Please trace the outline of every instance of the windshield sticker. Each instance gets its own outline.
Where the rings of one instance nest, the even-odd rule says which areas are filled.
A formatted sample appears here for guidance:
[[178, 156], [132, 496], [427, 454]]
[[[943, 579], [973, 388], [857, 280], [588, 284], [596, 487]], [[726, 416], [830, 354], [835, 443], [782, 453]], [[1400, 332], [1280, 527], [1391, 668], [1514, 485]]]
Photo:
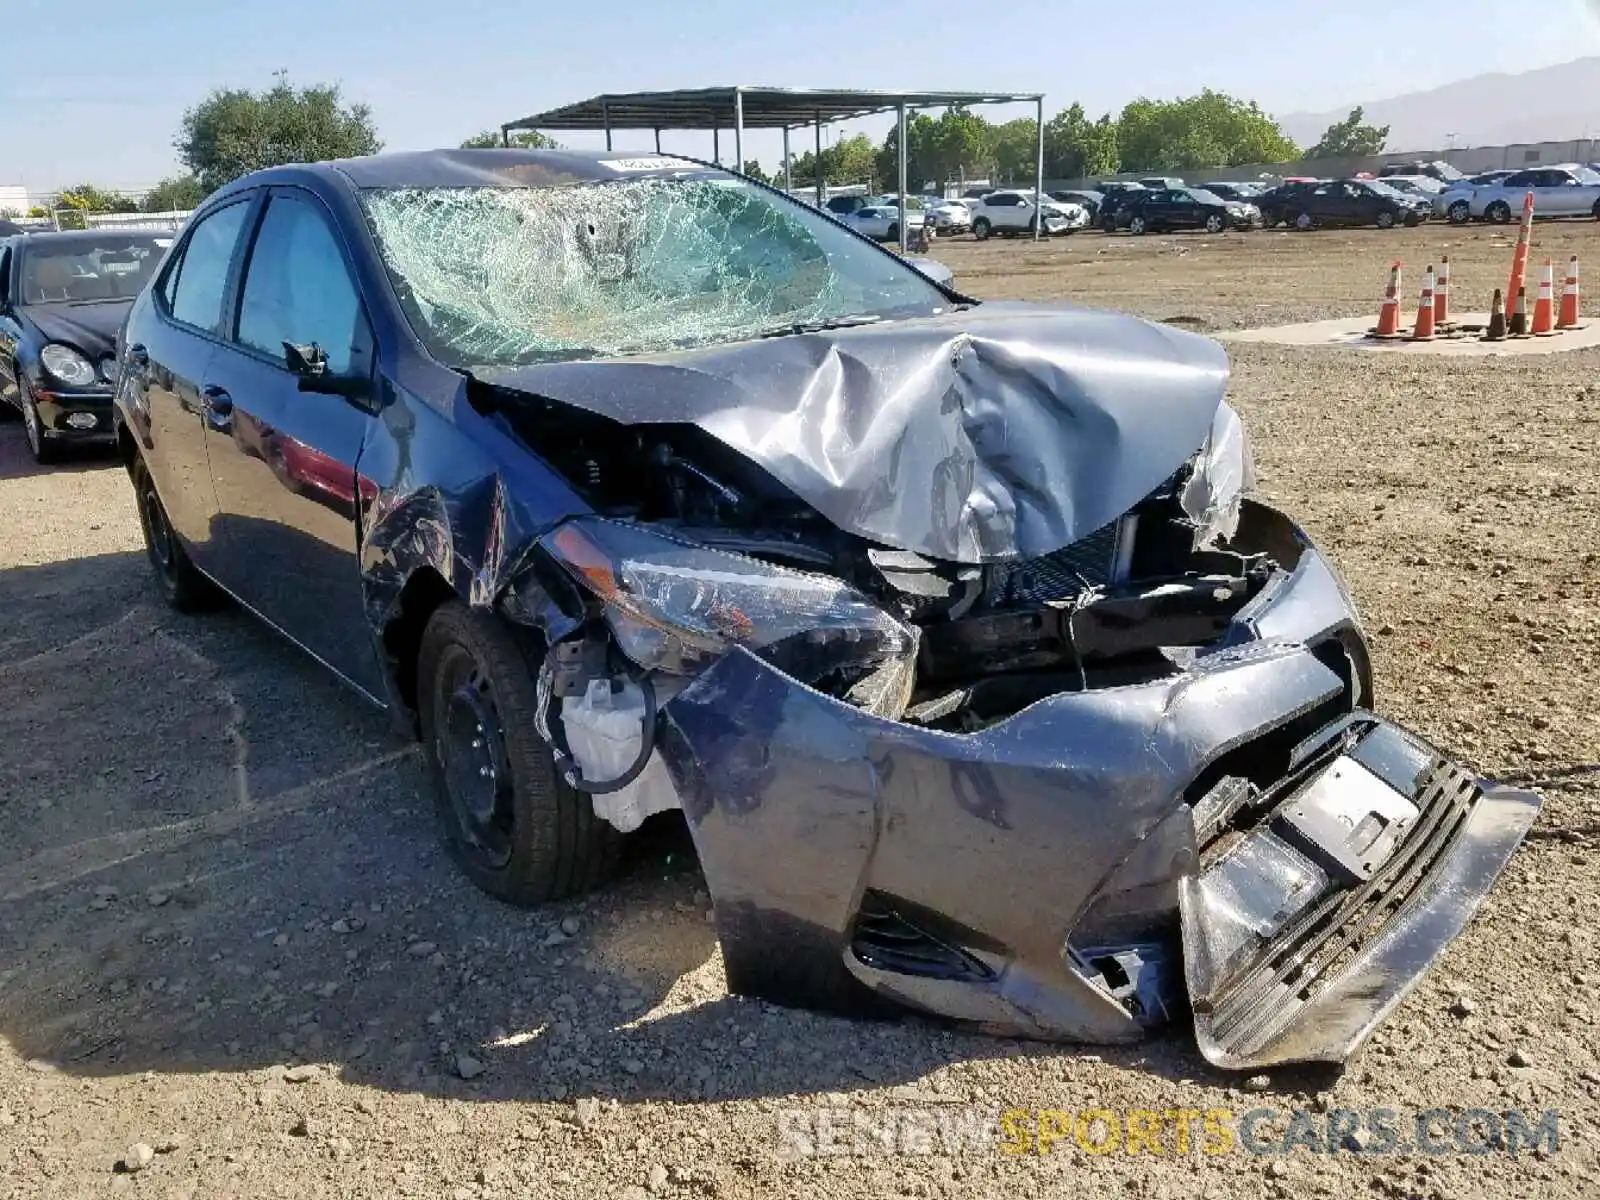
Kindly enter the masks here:
[[700, 165], [683, 159], [668, 157], [644, 157], [607, 160], [603, 164], [617, 171], [647, 171], [694, 168]]

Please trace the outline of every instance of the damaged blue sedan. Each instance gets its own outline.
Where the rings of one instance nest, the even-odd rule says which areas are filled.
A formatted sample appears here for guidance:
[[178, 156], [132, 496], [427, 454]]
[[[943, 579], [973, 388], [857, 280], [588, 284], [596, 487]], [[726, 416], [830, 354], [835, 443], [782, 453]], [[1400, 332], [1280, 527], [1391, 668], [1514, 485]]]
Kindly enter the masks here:
[[731, 988], [777, 1002], [856, 1012], [897, 1005], [1014, 1036], [1118, 1043], [1190, 1014], [1205, 1057], [1229, 1069], [1348, 1057], [1462, 929], [1538, 813], [1538, 797], [1478, 778], [1374, 713], [1367, 640], [1341, 577], [1288, 516], [1253, 498], [1249, 439], [1225, 397], [1229, 364], [1214, 341], [1115, 312], [968, 299], [935, 264], [904, 260], [779, 192], [697, 161], [664, 156], [487, 150], [393, 155], [260, 171], [208, 198], [133, 309], [118, 344], [117, 426], [159, 586], [180, 610], [235, 599], [391, 713], [422, 741], [448, 851], [483, 890], [531, 905], [599, 885], [624, 835], [657, 811], [684, 812], [710, 889]]

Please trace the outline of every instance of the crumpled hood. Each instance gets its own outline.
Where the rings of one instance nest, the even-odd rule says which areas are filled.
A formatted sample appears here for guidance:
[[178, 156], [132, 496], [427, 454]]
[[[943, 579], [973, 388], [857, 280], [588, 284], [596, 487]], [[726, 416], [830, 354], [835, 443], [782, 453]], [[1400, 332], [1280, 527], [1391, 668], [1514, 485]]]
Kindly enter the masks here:
[[1229, 377], [1226, 353], [1210, 339], [1118, 313], [1083, 308], [987, 303], [978, 308], [935, 317], [730, 344], [670, 354], [484, 370], [477, 374], [489, 382], [557, 400], [628, 424], [693, 423], [758, 464], [843, 530], [891, 546], [965, 564], [1042, 555], [1071, 544], [1120, 516], [1183, 465], [1206, 438]]
[[25, 316], [37, 329], [42, 339], [47, 342], [61, 342], [71, 345], [94, 361], [113, 351], [117, 332], [131, 307], [132, 300], [72, 304], [68, 303], [31, 304], [23, 310]]

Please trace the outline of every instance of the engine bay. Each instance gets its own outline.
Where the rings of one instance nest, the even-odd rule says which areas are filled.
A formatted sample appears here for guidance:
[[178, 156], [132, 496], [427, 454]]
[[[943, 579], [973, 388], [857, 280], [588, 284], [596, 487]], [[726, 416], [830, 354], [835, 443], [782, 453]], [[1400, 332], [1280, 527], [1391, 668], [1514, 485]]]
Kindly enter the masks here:
[[[1195, 527], [1180, 500], [1194, 464], [1187, 464], [1114, 522], [1053, 553], [1025, 560], [971, 564], [947, 562], [872, 542], [839, 529], [764, 470], [695, 425], [628, 425], [524, 393], [480, 387], [474, 402], [499, 415], [515, 434], [556, 471], [602, 516], [634, 522], [683, 541], [844, 582], [919, 632], [915, 680], [899, 719], [948, 732], [975, 732], [1055, 693], [1143, 682], [1178, 672], [1197, 650], [1221, 640], [1233, 619], [1281, 565], [1269, 554], [1225, 548], [1197, 549]], [[855, 701], [869, 671], [850, 658], [800, 647], [801, 653], [773, 654], [775, 663], [817, 689]]]

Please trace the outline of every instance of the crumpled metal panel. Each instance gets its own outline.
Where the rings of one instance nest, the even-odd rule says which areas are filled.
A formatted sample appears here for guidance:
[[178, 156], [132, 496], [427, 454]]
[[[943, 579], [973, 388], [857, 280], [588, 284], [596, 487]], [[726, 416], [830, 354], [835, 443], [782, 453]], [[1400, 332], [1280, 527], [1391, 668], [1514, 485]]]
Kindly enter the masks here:
[[1013, 1032], [1095, 1040], [1134, 1036], [1138, 1026], [1064, 966], [1062, 949], [1074, 924], [1101, 884], [1178, 802], [1186, 784], [1216, 757], [1339, 694], [1340, 680], [1299, 645], [1256, 643], [1216, 653], [1178, 677], [1143, 685], [1053, 696], [976, 735], [949, 735], [874, 717], [792, 681], [744, 650], [735, 650], [664, 707], [663, 759], [672, 771], [713, 897], [731, 988], [794, 1003], [786, 978], [807, 959], [815, 971], [841, 962], [860, 895], [869, 887], [950, 916], [979, 936], [1007, 949], [1008, 974], [1026, 986], [997, 985], [993, 993], [1012, 1008]]
[[561, 401], [627, 424], [693, 423], [761, 466], [843, 530], [892, 546], [949, 561], [972, 563], [1034, 557], [1059, 550], [1120, 516], [1180, 468], [1205, 441], [1227, 383], [1226, 353], [1211, 339], [1109, 311], [993, 303], [943, 316], [738, 343], [670, 354], [483, 370], [484, 380]]

